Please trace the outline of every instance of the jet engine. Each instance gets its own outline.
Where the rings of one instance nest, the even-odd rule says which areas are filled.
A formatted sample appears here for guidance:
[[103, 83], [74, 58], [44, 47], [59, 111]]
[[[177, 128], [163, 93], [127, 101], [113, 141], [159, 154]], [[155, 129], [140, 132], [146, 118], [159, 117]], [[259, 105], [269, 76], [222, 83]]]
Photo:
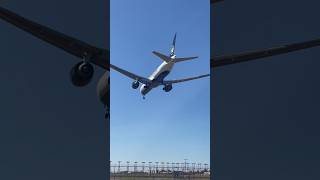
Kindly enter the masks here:
[[172, 90], [172, 85], [170, 84], [168, 84], [164, 86], [163, 90], [166, 92], [168, 92]]
[[73, 84], [74, 85], [80, 87], [87, 85], [91, 80], [93, 76], [94, 72], [94, 68], [93, 67], [90, 63], [80, 62], [79, 62], [72, 68], [70, 72], [71, 80]]
[[97, 94], [100, 100], [104, 105], [107, 108], [109, 108], [110, 100], [110, 72], [108, 71], [106, 71], [100, 79], [97, 85]]
[[132, 81], [132, 87], [133, 89], [137, 89], [139, 86], [139, 82], [138, 81], [134, 81], [133, 83]]

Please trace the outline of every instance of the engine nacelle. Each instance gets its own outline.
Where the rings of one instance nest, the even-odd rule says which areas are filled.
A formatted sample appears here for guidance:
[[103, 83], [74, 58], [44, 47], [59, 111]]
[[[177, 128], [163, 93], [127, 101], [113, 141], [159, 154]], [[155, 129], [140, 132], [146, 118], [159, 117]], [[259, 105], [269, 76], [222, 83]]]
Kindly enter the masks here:
[[79, 62], [72, 68], [70, 72], [71, 80], [73, 84], [74, 85], [80, 87], [87, 85], [91, 80], [94, 74], [94, 70], [93, 66], [89, 63], [81, 62]]
[[132, 87], [133, 89], [137, 89], [139, 86], [139, 82], [138, 81], [134, 81], [133, 83], [132, 81]]
[[163, 90], [166, 92], [168, 92], [172, 90], [172, 85], [170, 84], [168, 84], [164, 86]]
[[109, 108], [110, 102], [110, 72], [108, 71], [106, 71], [103, 75], [98, 82], [97, 87], [97, 93], [100, 100], [104, 105], [107, 108]]

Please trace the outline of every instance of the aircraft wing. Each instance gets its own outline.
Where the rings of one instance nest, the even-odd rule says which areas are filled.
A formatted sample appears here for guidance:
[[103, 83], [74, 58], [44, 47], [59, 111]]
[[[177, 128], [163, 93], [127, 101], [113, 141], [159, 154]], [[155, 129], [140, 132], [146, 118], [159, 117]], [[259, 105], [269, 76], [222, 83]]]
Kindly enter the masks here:
[[213, 4], [219, 2], [224, 0], [210, 0], [210, 4]]
[[92, 63], [105, 69], [109, 69], [108, 56], [109, 52], [107, 50], [98, 48], [81, 41], [74, 38], [61, 33], [39, 24], [31, 21], [12, 12], [4, 8], [0, 7], [0, 18], [17, 27], [31, 34], [36, 37], [53, 45], [77, 57], [82, 58], [88, 58], [88, 61], [92, 62]]
[[177, 80], [173, 80], [163, 81], [163, 84], [171, 84], [183, 82], [193, 80], [202, 78], [210, 76], [210, 74], [207, 74], [203, 75], [194, 77], [188, 78]]
[[318, 46], [320, 46], [320, 39], [315, 39], [317, 40], [308, 41], [299, 43], [291, 44], [286, 45], [278, 47], [267, 49], [255, 51], [243, 53], [233, 55], [221, 56], [216, 57], [212, 59], [211, 60], [211, 68], [214, 68], [227, 65], [232, 64], [249, 61], [267, 57], [272, 56], [283, 54], [295, 51], [301, 50]]
[[114, 65], [110, 64], [110, 68], [111, 68], [120, 73], [132, 79], [141, 82], [139, 83], [147, 84], [151, 81], [150, 80], [146, 78], [139, 76], [130, 72], [120, 68]]

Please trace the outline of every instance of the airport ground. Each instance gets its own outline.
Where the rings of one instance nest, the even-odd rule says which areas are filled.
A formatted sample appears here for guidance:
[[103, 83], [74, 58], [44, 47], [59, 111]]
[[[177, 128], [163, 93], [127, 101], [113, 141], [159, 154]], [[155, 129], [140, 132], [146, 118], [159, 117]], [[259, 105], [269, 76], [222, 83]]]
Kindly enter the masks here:
[[182, 179], [189, 180], [209, 180], [210, 178], [210, 176], [191, 176], [181, 177], [163, 176], [112, 176], [111, 175], [110, 180], [184, 180]]
[[207, 180], [211, 179], [209, 177], [193, 178], [183, 178], [179, 177], [181, 178], [166, 177], [168, 178], [164, 177], [116, 177], [109, 179], [112, 180], [180, 180], [184, 179], [189, 180]]

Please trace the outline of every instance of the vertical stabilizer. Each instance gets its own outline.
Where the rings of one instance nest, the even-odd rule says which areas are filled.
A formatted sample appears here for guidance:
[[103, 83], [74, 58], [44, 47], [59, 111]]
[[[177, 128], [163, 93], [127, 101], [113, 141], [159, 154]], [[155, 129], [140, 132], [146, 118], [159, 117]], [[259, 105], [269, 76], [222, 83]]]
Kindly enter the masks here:
[[177, 33], [175, 33], [173, 41], [172, 46], [170, 53], [170, 57], [173, 58], [171, 57], [175, 57], [175, 51], [176, 37]]

